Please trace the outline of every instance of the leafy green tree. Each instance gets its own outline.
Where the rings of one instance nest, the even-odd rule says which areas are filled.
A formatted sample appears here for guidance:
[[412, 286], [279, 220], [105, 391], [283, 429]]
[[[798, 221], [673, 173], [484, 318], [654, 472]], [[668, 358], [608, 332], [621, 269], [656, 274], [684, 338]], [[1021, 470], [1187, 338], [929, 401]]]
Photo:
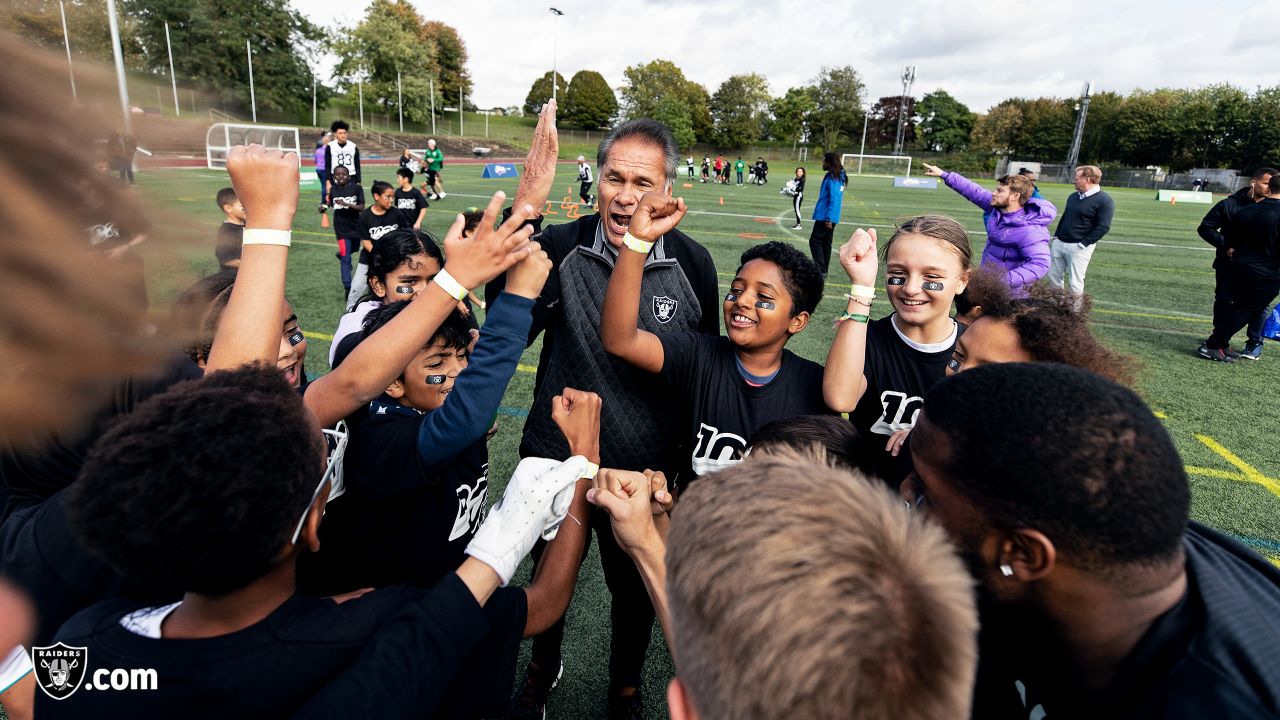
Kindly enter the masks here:
[[[420, 36], [423, 43], [434, 50], [435, 64], [436, 89], [439, 99], [458, 98], [460, 90], [468, 99], [473, 91], [472, 81], [466, 66], [468, 55], [465, 44], [457, 33], [456, 29], [442, 22], [433, 20], [421, 24]], [[437, 109], [443, 106], [444, 102], [437, 102]]]
[[1074, 101], [1051, 98], [1038, 98], [1024, 102], [1022, 109], [1022, 122], [1017, 138], [1017, 154], [1026, 158], [1047, 161], [1059, 161], [1067, 157], [1072, 139], [1075, 121]]
[[[70, 0], [64, 4], [72, 54], [76, 61], [111, 62], [113, 54], [106, 14], [106, 0]], [[18, 36], [48, 49], [64, 52], [64, 37], [58, 0], [25, 0], [21, 2], [0, 3], [0, 26]], [[117, 15], [120, 25], [122, 52], [128, 70], [143, 70], [147, 66], [143, 48], [138, 39], [136, 20], [128, 12]]]
[[1240, 150], [1239, 162], [1233, 166], [1245, 172], [1250, 172], [1261, 166], [1274, 166], [1280, 159], [1280, 85], [1275, 87], [1260, 89], [1251, 99], [1248, 114], [1250, 121], [1250, 131]]
[[[1123, 110], [1126, 99], [1117, 93], [1111, 92], [1098, 92], [1091, 95], [1089, 109], [1081, 144], [1080, 163], [1096, 164], [1119, 158], [1117, 143], [1116, 124]], [[1073, 124], [1079, 111], [1073, 101]]]
[[[534, 82], [525, 100], [523, 109], [526, 114], [536, 115], [544, 103], [553, 97], [552, 86], [552, 73], [549, 71]], [[556, 72], [555, 77], [556, 92], [555, 96], [558, 100], [566, 97], [568, 85], [562, 75]]]
[[713, 138], [714, 124], [710, 110], [710, 95], [705, 87], [686, 78], [682, 70], [671, 61], [659, 59], [645, 64], [629, 66], [624, 71], [626, 83], [619, 91], [622, 97], [623, 116], [627, 118], [653, 117], [656, 107], [666, 99], [673, 98], [686, 104], [689, 118], [698, 141], [709, 142]]
[[412, 6], [403, 0], [372, 0], [363, 20], [349, 33], [337, 38], [334, 48], [339, 58], [335, 73], [351, 100], [355, 100], [357, 79], [362, 77], [364, 102], [389, 114], [397, 112], [397, 71], [400, 76], [405, 118], [413, 122], [427, 122], [430, 118], [430, 86], [436, 67], [435, 47], [422, 41], [423, 19]]
[[810, 92], [816, 107], [810, 115], [810, 125], [818, 139], [826, 150], [831, 151], [842, 141], [860, 134], [862, 121], [862, 104], [865, 87], [857, 71], [851, 65], [832, 68], [823, 67], [815, 80]]
[[919, 136], [924, 149], [939, 152], [955, 152], [963, 150], [968, 147], [977, 117], [968, 107], [943, 90], [925, 94], [914, 110], [920, 118]]
[[237, 2], [233, 0], [194, 0], [177, 4], [167, 0], [125, 0], [124, 11], [135, 23], [137, 40], [143, 49], [145, 70], [167, 74], [168, 56], [165, 41], [165, 22], [169, 23], [175, 70], [177, 76], [196, 80], [217, 92], [223, 100], [247, 109], [250, 105], [249, 74], [245, 44], [247, 39], [253, 50], [253, 73], [255, 96], [259, 110], [295, 117], [309, 108], [312, 82], [311, 59], [323, 51], [325, 34], [285, 0], [258, 0], [254, 2]]
[[581, 70], [572, 77], [564, 96], [564, 120], [567, 125], [592, 130], [608, 126], [618, 111], [618, 103], [614, 93], [600, 73], [588, 70]]
[[1022, 120], [1022, 99], [1011, 99], [1003, 101], [978, 118], [971, 138], [971, 148], [996, 155], [1008, 155], [1017, 149], [1017, 143], [1020, 136]]
[[756, 141], [762, 136], [770, 98], [766, 79], [760, 74], [733, 75], [723, 82], [711, 99], [710, 109], [714, 124], [716, 142], [726, 148], [742, 148]]
[[692, 120], [687, 106], [680, 100], [673, 97], [669, 97], [658, 102], [648, 117], [663, 123], [671, 130], [679, 147], [683, 150], [689, 150], [697, 140]]
[[[875, 147], [890, 148], [894, 146], [896, 139], [901, 96], [887, 96], [879, 98], [869, 111], [868, 134], [868, 144]], [[913, 144], [916, 139], [916, 100], [908, 96], [904, 130], [904, 147]]]
[[[1163, 89], [1154, 91], [1137, 90], [1129, 96], [1116, 123], [1117, 149], [1123, 161], [1136, 166], [1157, 165], [1174, 167], [1180, 144], [1179, 139], [1180, 107], [1182, 99], [1177, 91]], [[1183, 160], [1176, 165], [1183, 165]]]
[[769, 106], [772, 117], [768, 130], [769, 136], [776, 140], [802, 141], [808, 135], [809, 119], [816, 106], [808, 88], [789, 88], [784, 96], [774, 99]]

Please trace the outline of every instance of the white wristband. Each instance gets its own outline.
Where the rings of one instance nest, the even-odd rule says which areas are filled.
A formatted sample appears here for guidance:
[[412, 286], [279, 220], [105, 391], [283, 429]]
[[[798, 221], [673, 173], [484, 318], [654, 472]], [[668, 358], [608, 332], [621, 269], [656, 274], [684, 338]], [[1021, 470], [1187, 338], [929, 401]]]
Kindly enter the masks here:
[[242, 245], [274, 245], [288, 247], [291, 245], [291, 231], [287, 230], [257, 229], [244, 229], [243, 234]]
[[594, 479], [597, 475], [600, 469], [599, 465], [588, 461], [587, 467], [579, 477], [587, 479]]
[[625, 246], [633, 251], [648, 255], [654, 244], [655, 243], [641, 240], [632, 236], [629, 232], [625, 232], [623, 240]]
[[461, 301], [466, 297], [468, 290], [451, 275], [445, 269], [441, 269], [434, 277], [434, 282], [438, 285], [448, 294], [457, 300]]

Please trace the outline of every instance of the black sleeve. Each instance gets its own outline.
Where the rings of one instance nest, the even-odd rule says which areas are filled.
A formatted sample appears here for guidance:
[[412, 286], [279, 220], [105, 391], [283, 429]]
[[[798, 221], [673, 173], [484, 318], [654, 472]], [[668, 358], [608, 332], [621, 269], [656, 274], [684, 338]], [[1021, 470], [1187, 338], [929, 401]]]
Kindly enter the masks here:
[[332, 181], [333, 163], [331, 148], [326, 144], [324, 152], [325, 154], [325, 177], [326, 181]]
[[358, 145], [354, 152], [354, 173], [357, 178], [363, 179], [360, 172], [360, 151]]
[[457, 575], [450, 572], [422, 599], [410, 604], [386, 622], [351, 665], [294, 714], [296, 718], [328, 717], [343, 720], [353, 717], [402, 718], [432, 717], [465, 658], [490, 629], [486, 614]]
[[663, 367], [658, 374], [676, 393], [697, 385], [699, 364], [705, 358], [709, 360], [716, 350], [715, 340], [699, 332], [677, 332], [657, 335], [663, 347], [664, 355]]
[[[562, 258], [556, 247], [556, 243], [549, 237], [542, 234], [543, 215], [525, 223], [534, 227], [533, 239], [540, 241], [553, 263], [553, 267], [534, 305], [527, 346], [531, 345], [549, 324], [554, 312], [558, 312], [561, 288], [558, 270]], [[506, 277], [503, 273], [487, 283], [484, 290], [484, 298], [487, 306], [491, 306], [504, 289]], [[512, 208], [505, 208], [502, 217], [504, 223], [510, 216]]]
[[1204, 217], [1197, 229], [1198, 235], [1207, 242], [1217, 248], [1222, 249], [1226, 248], [1226, 239], [1220, 231], [1228, 219], [1228, 210], [1227, 205], [1230, 199], [1224, 199], [1213, 206]]

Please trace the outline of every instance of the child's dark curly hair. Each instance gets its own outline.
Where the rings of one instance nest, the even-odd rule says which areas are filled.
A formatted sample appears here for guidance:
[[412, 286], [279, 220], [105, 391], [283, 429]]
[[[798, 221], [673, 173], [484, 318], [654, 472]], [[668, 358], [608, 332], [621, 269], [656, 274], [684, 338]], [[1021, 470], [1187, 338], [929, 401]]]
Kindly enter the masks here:
[[1007, 304], [1012, 298], [1005, 269], [996, 265], [985, 265], [972, 270], [965, 290], [955, 296], [954, 301], [959, 319], [976, 320], [988, 305]]
[[325, 447], [321, 434], [296, 392], [288, 386], [275, 366], [247, 365], [174, 386], [116, 421], [93, 448], [67, 498], [67, 512], [78, 539], [122, 574], [149, 587], [172, 587], [207, 595], [220, 595], [248, 586], [278, 562], [324, 471]]
[[183, 342], [184, 350], [193, 362], [207, 361], [220, 315], [228, 300], [237, 275], [237, 268], [231, 267], [196, 281], [181, 294], [171, 309], [171, 319]]
[[782, 274], [784, 286], [792, 298], [791, 316], [793, 317], [803, 312], [813, 313], [822, 296], [824, 284], [824, 279], [814, 262], [800, 250], [789, 244], [777, 240], [751, 247], [741, 254], [738, 272], [749, 262], [756, 259], [765, 260], [777, 266]]
[[993, 293], [982, 301], [982, 317], [1010, 324], [1018, 334], [1021, 346], [1038, 362], [1054, 362], [1090, 370], [1116, 383], [1133, 386], [1138, 363], [1133, 357], [1116, 352], [1101, 343], [1088, 326], [1088, 314], [1092, 306], [1089, 296], [1037, 284], [1026, 298], [1012, 298], [1007, 294]]

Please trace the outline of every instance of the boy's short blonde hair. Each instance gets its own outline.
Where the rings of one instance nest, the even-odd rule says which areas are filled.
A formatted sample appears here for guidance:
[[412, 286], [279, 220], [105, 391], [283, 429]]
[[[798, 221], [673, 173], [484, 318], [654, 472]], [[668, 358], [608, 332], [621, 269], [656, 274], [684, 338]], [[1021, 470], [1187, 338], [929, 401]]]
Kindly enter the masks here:
[[682, 494], [674, 516], [667, 549], [668, 591], [676, 667], [694, 708], [705, 718], [921, 720], [968, 717], [976, 662], [977, 617], [972, 582], [941, 528], [910, 512], [881, 482], [829, 466], [810, 455], [780, 449], [752, 457], [734, 468], [703, 477]]

